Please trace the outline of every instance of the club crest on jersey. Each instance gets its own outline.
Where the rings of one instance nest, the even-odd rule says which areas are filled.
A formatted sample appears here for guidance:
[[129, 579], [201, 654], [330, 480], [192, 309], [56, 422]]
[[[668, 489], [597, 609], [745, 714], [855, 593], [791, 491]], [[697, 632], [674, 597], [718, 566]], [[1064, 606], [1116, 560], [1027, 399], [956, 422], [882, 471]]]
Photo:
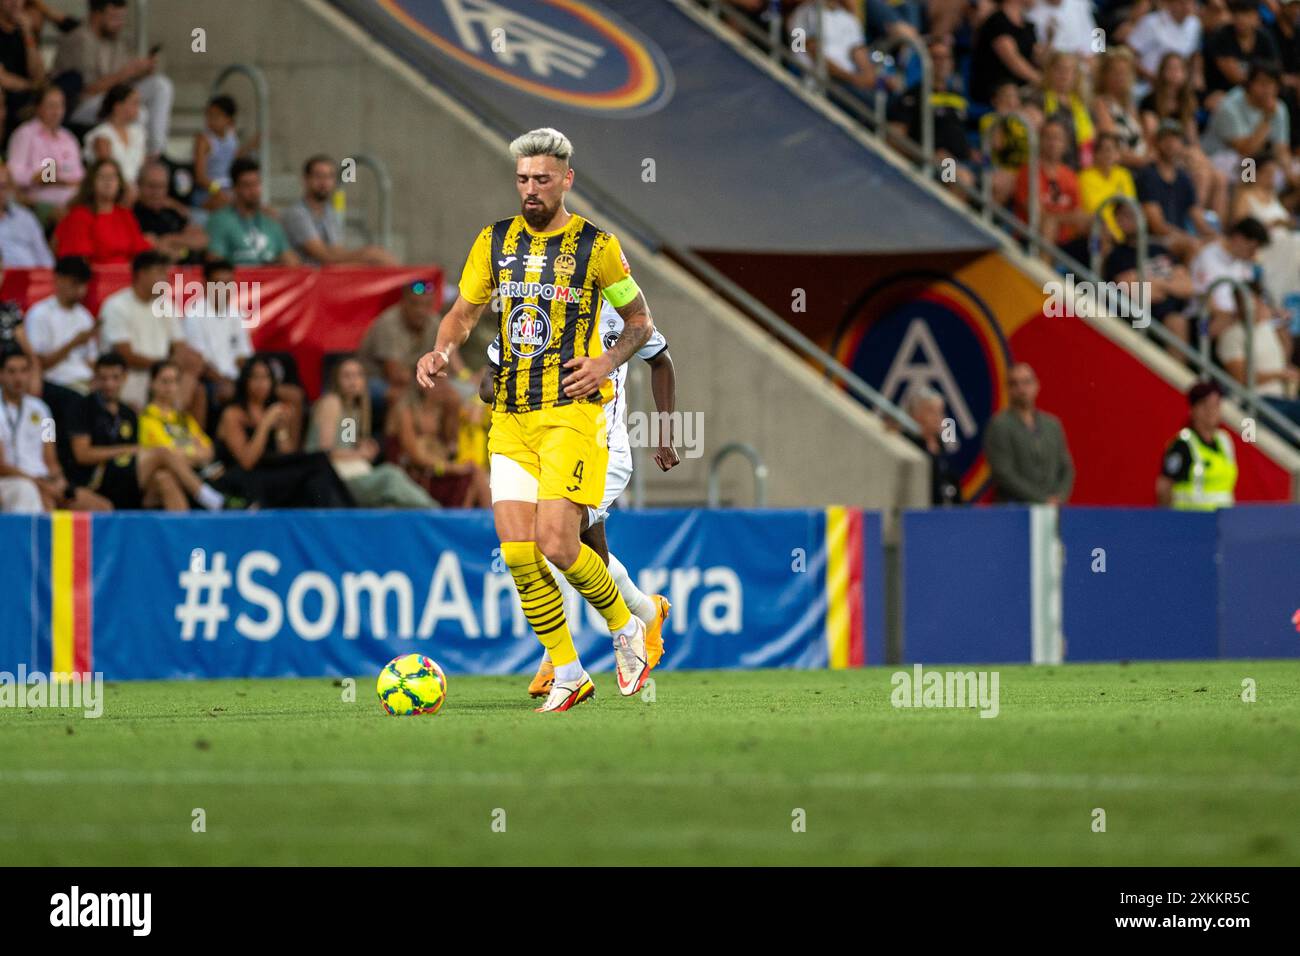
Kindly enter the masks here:
[[618, 340], [620, 333], [616, 331], [608, 331], [602, 336], [603, 350], [608, 351], [614, 347]]
[[566, 253], [562, 253], [556, 257], [554, 268], [554, 273], [557, 278], [562, 278], [571, 277], [575, 274], [577, 266], [576, 259], [573, 255]]
[[533, 303], [522, 303], [514, 308], [507, 319], [507, 331], [512, 350], [522, 357], [532, 357], [543, 352], [550, 343], [552, 331], [551, 321], [548, 314]]

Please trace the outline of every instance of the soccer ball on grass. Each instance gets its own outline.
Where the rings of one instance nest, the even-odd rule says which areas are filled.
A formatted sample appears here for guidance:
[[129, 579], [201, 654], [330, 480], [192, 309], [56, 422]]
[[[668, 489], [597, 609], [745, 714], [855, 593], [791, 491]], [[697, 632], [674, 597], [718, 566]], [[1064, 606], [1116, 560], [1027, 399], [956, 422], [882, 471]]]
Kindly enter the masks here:
[[377, 693], [382, 706], [388, 714], [396, 716], [425, 715], [436, 714], [445, 702], [447, 690], [446, 678], [438, 664], [428, 657], [420, 654], [408, 654], [396, 658], [389, 662], [380, 673], [377, 683]]

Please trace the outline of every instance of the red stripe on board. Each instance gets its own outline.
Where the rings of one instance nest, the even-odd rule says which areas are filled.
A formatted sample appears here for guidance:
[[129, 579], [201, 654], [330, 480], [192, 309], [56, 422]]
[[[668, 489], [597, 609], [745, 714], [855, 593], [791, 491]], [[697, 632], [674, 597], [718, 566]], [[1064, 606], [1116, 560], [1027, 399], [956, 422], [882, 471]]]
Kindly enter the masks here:
[[91, 518], [90, 514], [82, 512], [73, 514], [73, 671], [88, 676], [92, 671], [92, 613]]
[[863, 525], [864, 516], [861, 508], [848, 509], [847, 551], [848, 569], [849, 644], [849, 655], [848, 666], [861, 667], [865, 665], [866, 655], [866, 641], [864, 621], [865, 590], [863, 569], [864, 563]]

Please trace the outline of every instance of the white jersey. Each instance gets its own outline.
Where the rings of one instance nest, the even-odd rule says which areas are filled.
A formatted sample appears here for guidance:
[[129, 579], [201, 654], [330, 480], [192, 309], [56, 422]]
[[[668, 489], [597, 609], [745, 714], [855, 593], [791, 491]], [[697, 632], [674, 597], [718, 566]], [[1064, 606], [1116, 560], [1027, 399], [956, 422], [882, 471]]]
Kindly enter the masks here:
[[[608, 375], [614, 386], [613, 399], [606, 405], [607, 439], [611, 454], [620, 449], [627, 450], [629, 446], [626, 418], [626, 390], [627, 364], [625, 363]], [[602, 298], [599, 319], [599, 332], [604, 350], [609, 351], [617, 341], [623, 330], [624, 321], [615, 308]], [[635, 355], [643, 360], [650, 361], [667, 349], [669, 343], [656, 328], [646, 343]], [[495, 367], [500, 367], [500, 333], [487, 348], [488, 361]]]

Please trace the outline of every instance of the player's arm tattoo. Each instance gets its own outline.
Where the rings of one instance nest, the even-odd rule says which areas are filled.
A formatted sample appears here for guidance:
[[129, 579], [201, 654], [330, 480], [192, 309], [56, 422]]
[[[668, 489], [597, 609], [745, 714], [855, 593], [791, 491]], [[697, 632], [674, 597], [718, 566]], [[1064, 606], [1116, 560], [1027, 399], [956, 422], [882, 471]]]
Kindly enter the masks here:
[[613, 368], [618, 368], [646, 344], [654, 330], [653, 320], [643, 293], [638, 292], [635, 299], [616, 309], [625, 324], [615, 344], [605, 354], [609, 356]]

